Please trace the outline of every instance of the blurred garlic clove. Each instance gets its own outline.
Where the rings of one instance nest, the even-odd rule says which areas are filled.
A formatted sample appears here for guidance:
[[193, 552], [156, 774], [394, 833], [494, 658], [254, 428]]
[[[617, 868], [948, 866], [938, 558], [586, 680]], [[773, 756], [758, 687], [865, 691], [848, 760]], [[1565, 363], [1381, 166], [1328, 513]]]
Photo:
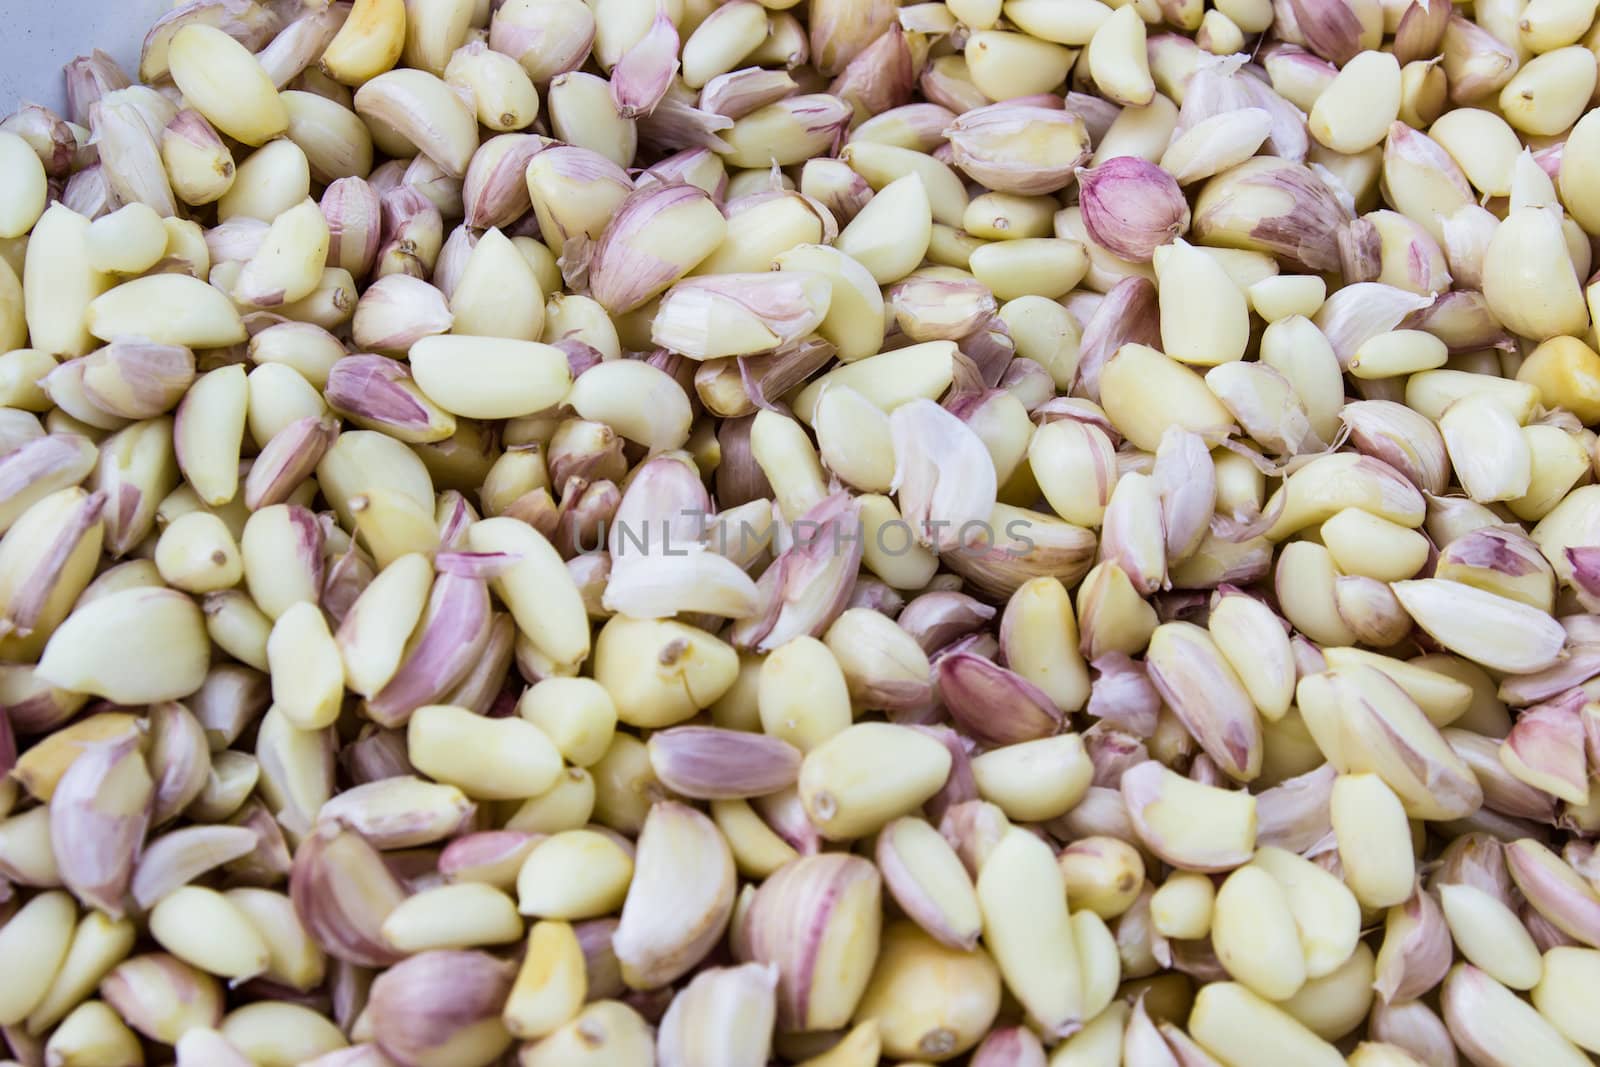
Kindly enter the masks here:
[[403, 775], [370, 782], [341, 792], [320, 809], [317, 815], [319, 823], [334, 823], [355, 831], [376, 847], [384, 849], [412, 848], [445, 839], [471, 824], [475, 807], [456, 787], [428, 782], [411, 775]]
[[162, 702], [150, 706], [149, 715], [151, 743], [147, 758], [154, 782], [151, 824], [157, 826], [164, 824], [188, 807], [204, 787], [210, 768], [210, 752], [205, 731], [198, 719], [184, 705], [174, 702]]
[[165, 1044], [174, 1044], [187, 1032], [197, 1027], [215, 1028], [222, 1020], [224, 991], [217, 979], [165, 953], [155, 952], [134, 956], [121, 962], [102, 979], [99, 989], [102, 998], [133, 1028], [153, 1040]]

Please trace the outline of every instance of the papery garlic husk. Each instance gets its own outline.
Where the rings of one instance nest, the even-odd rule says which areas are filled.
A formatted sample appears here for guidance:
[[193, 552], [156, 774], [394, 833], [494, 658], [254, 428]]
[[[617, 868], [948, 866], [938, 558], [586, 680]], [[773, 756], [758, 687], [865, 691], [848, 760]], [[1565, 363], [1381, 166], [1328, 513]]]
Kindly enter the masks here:
[[1050, 736], [1060, 731], [1061, 711], [1044, 691], [1018, 674], [978, 655], [962, 652], [940, 656], [935, 667], [935, 684], [939, 697], [962, 728], [983, 743], [994, 745], [1008, 745]]
[[1160, 345], [1160, 329], [1156, 287], [1150, 279], [1131, 275], [1118, 282], [1105, 296], [1085, 323], [1080, 341], [1077, 377], [1083, 391], [1092, 400], [1100, 397], [1100, 381], [1105, 365], [1125, 344], [1132, 343], [1154, 346]]
[[845, 608], [860, 569], [863, 539], [859, 536], [861, 507], [860, 500], [845, 493], [834, 493], [817, 504], [795, 523], [807, 532], [768, 566], [756, 584], [761, 600], [757, 613], [735, 625], [728, 636], [736, 647], [770, 651], [798, 635], [820, 636]]
[[621, 314], [643, 305], [693, 269], [722, 242], [728, 224], [708, 195], [694, 186], [668, 185], [640, 189], [623, 201], [593, 249], [588, 266], [591, 295], [613, 314]]
[[769, 1057], [776, 1012], [775, 993], [779, 971], [771, 964], [750, 963], [735, 967], [715, 968], [700, 972], [673, 999], [661, 1021], [656, 1043], [660, 1067], [764, 1067]]
[[1329, 186], [1310, 169], [1284, 160], [1260, 156], [1209, 179], [1194, 205], [1192, 239], [1202, 243], [1262, 251], [1277, 255], [1311, 271], [1336, 270], [1339, 266], [1337, 234], [1352, 215]]
[[1071, 184], [1075, 170], [1089, 155], [1089, 135], [1082, 118], [1070, 110], [1004, 103], [973, 109], [960, 115], [943, 133], [951, 147], [953, 164], [975, 181], [997, 191], [1031, 196], [1053, 193]]
[[798, 778], [801, 752], [787, 742], [768, 736], [712, 727], [682, 726], [653, 733], [647, 744], [652, 766], [663, 785], [679, 795], [697, 799], [740, 799], [772, 793], [792, 786]]
[[379, 1047], [395, 1061], [426, 1067], [483, 1067], [495, 1061], [513, 1043], [499, 1016], [511, 987], [513, 972], [509, 964], [481, 951], [431, 950], [409, 957], [379, 974], [372, 985], [366, 1014]]
[[1428, 307], [1433, 301], [1433, 297], [1421, 295], [1379, 282], [1358, 282], [1333, 291], [1311, 320], [1326, 336], [1342, 366], [1347, 366], [1362, 342], [1394, 329], [1407, 315]]
[[650, 114], [665, 94], [679, 68], [678, 55], [680, 43], [678, 30], [668, 16], [665, 7], [661, 7], [644, 35], [621, 56], [610, 72], [610, 92], [620, 118], [629, 119]]
[[384, 918], [406, 897], [406, 891], [389, 871], [380, 854], [358, 834], [332, 824], [320, 826], [305, 838], [296, 852], [288, 886], [298, 917], [312, 938], [329, 955], [364, 967], [385, 967], [402, 957], [389, 946], [380, 929]]
[[406, 275], [387, 275], [365, 289], [356, 307], [352, 325], [355, 342], [366, 349], [383, 352], [404, 352], [422, 338], [448, 332], [455, 321], [445, 297], [434, 285]]
[[1205, 374], [1206, 383], [1250, 438], [1272, 453], [1291, 456], [1313, 451], [1324, 445], [1314, 431], [1304, 404], [1285, 376], [1271, 366], [1255, 361], [1232, 361], [1213, 368]]
[[1438, 811], [1440, 818], [1455, 818], [1476, 810], [1482, 804], [1482, 790], [1468, 766], [1457, 756], [1406, 692], [1377, 669], [1356, 663], [1301, 679], [1296, 696], [1307, 730], [1342, 773], [1380, 772], [1386, 785], [1396, 793], [1408, 814]]
[[1099, 166], [1078, 170], [1083, 223], [1093, 240], [1119, 257], [1136, 262], [1149, 262], [1156, 248], [1186, 233], [1191, 220], [1188, 203], [1174, 178], [1159, 166], [1134, 156], [1116, 156]]
[[258, 846], [258, 836], [248, 827], [224, 825], [195, 825], [168, 832], [154, 839], [139, 858], [131, 885], [132, 898], [139, 909], [148, 909], [169, 892], [194, 880], [206, 872], [247, 854]]
[[123, 898], [132, 878], [134, 862], [142, 846], [149, 821], [154, 789], [135, 734], [118, 740], [91, 744], [69, 767], [56, 786], [49, 803], [50, 840], [62, 882], [80, 898], [117, 919], [124, 913]]
[[831, 303], [832, 285], [824, 275], [806, 271], [778, 271], [761, 274], [735, 274], [698, 276], [675, 284], [663, 297], [652, 322], [651, 339], [656, 344], [696, 360], [749, 355], [770, 351], [805, 337], [820, 325]]
[[994, 296], [987, 287], [965, 273], [949, 268], [931, 268], [917, 271], [891, 286], [886, 294], [889, 307], [902, 332], [913, 341], [960, 340], [967, 337], [986, 322], [996, 309]]
[[824, 0], [810, 11], [810, 47], [816, 68], [825, 75], [832, 76], [840, 73], [855, 56], [866, 48], [894, 23], [897, 12], [896, 6], [883, 0], [869, 0], [865, 3], [854, 3], [849, 0]]
[[130, 419], [151, 419], [166, 413], [175, 407], [195, 378], [194, 356], [186, 347], [135, 342], [112, 343], [84, 357], [82, 389], [88, 400], [110, 415]]
[[91, 107], [90, 126], [99, 150], [101, 165], [109, 186], [121, 203], [145, 203], [163, 217], [176, 216], [177, 206], [159, 145], [163, 132], [180, 114], [172, 104], [153, 90], [143, 85], [107, 93]]
[[919, 818], [908, 816], [893, 821], [878, 834], [876, 857], [885, 888], [910, 918], [941, 943], [966, 952], [975, 947], [983, 927], [974, 888], [954, 848], [931, 825]]
[[897, 26], [888, 29], [852, 59], [846, 67], [828, 86], [828, 92], [852, 105], [859, 121], [909, 103], [916, 87], [918, 68], [926, 54], [926, 41]]
[[672, 802], [659, 802], [651, 808], [637, 842], [634, 874], [612, 944], [627, 984], [634, 989], [652, 989], [675, 980], [699, 962], [723, 934], [733, 910], [736, 876], [729, 846], [713, 822], [694, 809]]
[[319, 204], [329, 228], [328, 264], [347, 270], [357, 280], [364, 279], [375, 264], [382, 241], [382, 222], [381, 203], [378, 194], [366, 180], [358, 177], [347, 177], [335, 180], [325, 190]]
[[1340, 421], [1350, 430], [1349, 441], [1358, 451], [1381, 460], [1402, 474], [1422, 491], [1437, 495], [1444, 492], [1451, 474], [1443, 439], [1434, 422], [1401, 403], [1385, 400], [1363, 400], [1344, 405], [1339, 412]]
[[462, 193], [465, 225], [476, 230], [511, 226], [532, 207], [526, 172], [531, 160], [552, 144], [548, 139], [534, 134], [505, 133], [484, 142], [475, 153], [463, 178]]
[[[1270, 156], [1298, 163], [1306, 159], [1309, 143], [1305, 115], [1287, 93], [1278, 89], [1277, 75], [1273, 73], [1273, 84], [1269, 85], [1257, 74], [1241, 69], [1245, 58], [1241, 55], [1214, 57], [1199, 54], [1193, 57], [1194, 68], [1186, 83], [1169, 93], [1181, 106], [1173, 137], [1180, 137], [1212, 117], [1248, 108], [1264, 109], [1271, 120], [1265, 139]], [[1283, 55], [1295, 60], [1318, 61], [1304, 53], [1287, 49], [1267, 60], [1269, 72], [1273, 66], [1272, 58]], [[1189, 42], [1184, 38], [1171, 34], [1160, 40]], [[1310, 102], [1301, 104], [1309, 110]]]
[[149, 707], [151, 742], [147, 758], [154, 782], [151, 823], [157, 826], [164, 824], [181, 812], [198, 796], [205, 784], [211, 764], [207, 735], [199, 719], [183, 705], [175, 702], [162, 702]]
[[778, 1022], [779, 1032], [837, 1028], [848, 1023], [867, 985], [876, 958], [881, 924], [881, 880], [870, 861], [843, 853], [827, 853], [795, 859], [769, 877], [757, 891], [743, 922], [751, 959], [778, 967]]
[[994, 617], [997, 610], [963, 593], [937, 590], [915, 597], [896, 616], [896, 623], [914, 638], [925, 653], [929, 653], [983, 627], [986, 622]]
[[165, 1044], [175, 1044], [185, 1032], [198, 1027], [215, 1027], [220, 1023], [223, 1012], [223, 989], [217, 979], [165, 953], [155, 952], [134, 956], [121, 962], [102, 979], [99, 988], [100, 995], [133, 1028], [155, 1041]]
[[1159, 164], [1180, 186], [1203, 180], [1244, 162], [1256, 154], [1273, 128], [1273, 115], [1263, 108], [1244, 107], [1211, 116], [1176, 134], [1160, 158]]
[[1146, 652], [1146, 665], [1150, 680], [1168, 706], [1221, 769], [1236, 780], [1249, 781], [1260, 773], [1262, 750], [1261, 720], [1252, 699], [1206, 630], [1186, 622], [1170, 622], [1155, 629]]
[[377, 430], [405, 443], [426, 443], [444, 440], [455, 433], [456, 419], [430, 401], [413, 379], [408, 365], [397, 360], [375, 355], [353, 355], [340, 360], [331, 368], [326, 389], [326, 398], [330, 406], [362, 429]]
[[109, 92], [128, 87], [132, 83], [115, 58], [96, 48], [89, 55], [77, 57], [64, 66], [66, 90], [67, 118], [81, 126], [87, 126], [92, 104]]
[[965, 423], [932, 401], [917, 399], [897, 407], [890, 417], [896, 457], [896, 471], [893, 485], [902, 513], [919, 543], [944, 548], [965, 544], [980, 538], [993, 542], [998, 536], [994, 530], [984, 528], [992, 512], [997, 491], [997, 476], [986, 445]]
[[1331, 834], [1330, 798], [1333, 783], [1337, 775], [1331, 765], [1325, 763], [1316, 769], [1288, 779], [1257, 795], [1258, 827], [1257, 842], [1260, 847], [1277, 847], [1303, 854]]
[[415, 709], [435, 702], [467, 676], [489, 639], [492, 621], [488, 591], [484, 579], [441, 573], [434, 583], [421, 621], [398, 670], [386, 685], [367, 701], [367, 713], [377, 722], [390, 727], [403, 725]]

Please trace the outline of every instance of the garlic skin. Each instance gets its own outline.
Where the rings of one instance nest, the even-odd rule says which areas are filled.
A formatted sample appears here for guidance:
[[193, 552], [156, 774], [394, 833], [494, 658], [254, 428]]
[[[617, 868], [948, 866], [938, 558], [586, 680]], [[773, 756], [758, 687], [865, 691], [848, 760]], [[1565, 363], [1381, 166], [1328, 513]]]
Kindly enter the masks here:
[[1190, 209], [1176, 179], [1161, 167], [1134, 156], [1117, 156], [1098, 166], [1077, 171], [1084, 225], [1092, 238], [1114, 254], [1135, 262], [1150, 262], [1156, 248], [1183, 235], [1190, 228]]

